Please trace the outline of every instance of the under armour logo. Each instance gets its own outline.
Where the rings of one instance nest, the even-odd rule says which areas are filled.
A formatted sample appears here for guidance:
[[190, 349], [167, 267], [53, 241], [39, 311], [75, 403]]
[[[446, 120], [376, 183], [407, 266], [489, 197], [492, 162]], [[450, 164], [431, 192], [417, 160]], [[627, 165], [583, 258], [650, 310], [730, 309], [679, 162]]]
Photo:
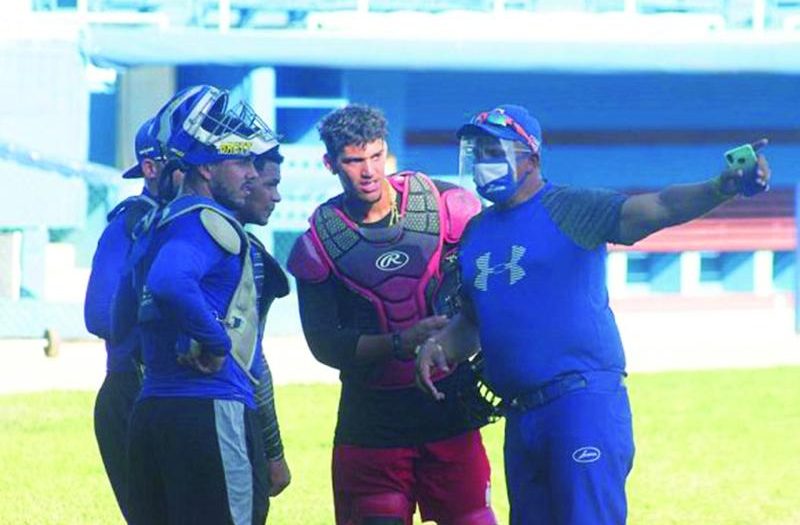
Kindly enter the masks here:
[[476, 266], [479, 272], [474, 281], [474, 284], [477, 289], [483, 291], [488, 291], [488, 280], [490, 275], [503, 273], [509, 271], [509, 285], [513, 285], [527, 275], [525, 271], [518, 263], [526, 252], [526, 248], [518, 245], [512, 245], [511, 250], [511, 257], [509, 261], [494, 266], [490, 265], [491, 252], [487, 252], [476, 259]]

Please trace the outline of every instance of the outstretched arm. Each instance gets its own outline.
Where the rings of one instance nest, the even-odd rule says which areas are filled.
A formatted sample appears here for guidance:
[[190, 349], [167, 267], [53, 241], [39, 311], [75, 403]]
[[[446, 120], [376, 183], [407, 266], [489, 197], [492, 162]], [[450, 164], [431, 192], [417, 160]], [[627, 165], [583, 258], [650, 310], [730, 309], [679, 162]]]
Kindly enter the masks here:
[[[741, 171], [727, 170], [715, 178], [702, 183], [675, 185], [669, 186], [659, 192], [636, 195], [627, 199], [623, 205], [621, 211], [618, 241], [624, 244], [632, 244], [662, 229], [689, 221], [701, 216], [737, 195], [740, 185], [740, 181], [744, 175]], [[759, 153], [756, 175], [756, 183], [766, 188], [770, 177], [769, 166], [764, 156]], [[768, 143], [765, 138], [753, 144], [753, 148], [757, 151]]]

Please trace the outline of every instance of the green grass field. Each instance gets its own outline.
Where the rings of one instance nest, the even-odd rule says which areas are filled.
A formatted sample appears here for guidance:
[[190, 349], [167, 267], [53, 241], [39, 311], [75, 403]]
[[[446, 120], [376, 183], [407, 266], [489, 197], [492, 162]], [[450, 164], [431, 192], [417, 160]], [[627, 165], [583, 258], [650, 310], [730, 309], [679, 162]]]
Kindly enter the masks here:
[[[775, 369], [647, 374], [631, 377], [629, 384], [633, 406], [637, 452], [634, 470], [629, 480], [630, 524], [771, 525], [800, 524], [800, 366]], [[35, 394], [0, 396], [0, 524], [110, 524], [121, 522], [96, 449], [92, 427], [93, 393], [54, 392]], [[333, 521], [329, 478], [331, 438], [339, 387], [324, 385], [295, 385], [277, 388], [277, 398], [287, 455], [293, 474], [293, 483], [281, 497], [272, 500], [270, 524], [330, 525]], [[503, 524], [508, 519], [502, 464], [502, 426], [498, 423], [486, 429], [483, 435], [493, 463], [493, 503]]]

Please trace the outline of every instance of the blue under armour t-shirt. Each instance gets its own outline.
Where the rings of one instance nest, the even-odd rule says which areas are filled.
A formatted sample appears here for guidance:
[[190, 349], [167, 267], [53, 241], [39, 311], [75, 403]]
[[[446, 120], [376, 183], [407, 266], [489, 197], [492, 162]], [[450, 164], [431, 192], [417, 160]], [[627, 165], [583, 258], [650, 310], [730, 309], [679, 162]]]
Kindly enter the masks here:
[[627, 196], [618, 192], [569, 188], [546, 184], [533, 198], [511, 209], [500, 210], [495, 207], [485, 210], [470, 223], [461, 245], [459, 256], [464, 297], [473, 305], [479, 326], [487, 380], [501, 396], [509, 398], [534, 389], [564, 373], [594, 370], [624, 371], [625, 361], [618, 329], [608, 302], [605, 265], [606, 243], [616, 241], [621, 207]]

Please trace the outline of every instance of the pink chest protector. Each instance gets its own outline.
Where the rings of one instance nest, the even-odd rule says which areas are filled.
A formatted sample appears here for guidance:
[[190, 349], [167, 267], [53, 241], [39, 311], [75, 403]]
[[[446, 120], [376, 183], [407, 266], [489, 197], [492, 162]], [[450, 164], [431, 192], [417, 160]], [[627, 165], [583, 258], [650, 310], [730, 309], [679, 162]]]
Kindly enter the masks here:
[[[290, 271], [299, 278], [314, 281], [323, 280], [331, 270], [346, 286], [369, 301], [375, 309], [383, 333], [404, 330], [431, 314], [430, 299], [435, 295], [440, 279], [440, 266], [444, 244], [458, 242], [468, 220], [481, 209], [477, 199], [459, 187], [440, 194], [432, 181], [420, 173], [404, 172], [388, 179], [402, 197], [399, 209], [401, 218], [395, 225], [382, 228], [368, 228], [357, 225], [339, 208], [335, 199], [320, 206], [312, 216], [310, 230], [299, 241], [290, 261]], [[398, 388], [412, 385], [414, 378], [414, 362], [390, 359], [376, 369], [371, 385], [378, 388]]]

